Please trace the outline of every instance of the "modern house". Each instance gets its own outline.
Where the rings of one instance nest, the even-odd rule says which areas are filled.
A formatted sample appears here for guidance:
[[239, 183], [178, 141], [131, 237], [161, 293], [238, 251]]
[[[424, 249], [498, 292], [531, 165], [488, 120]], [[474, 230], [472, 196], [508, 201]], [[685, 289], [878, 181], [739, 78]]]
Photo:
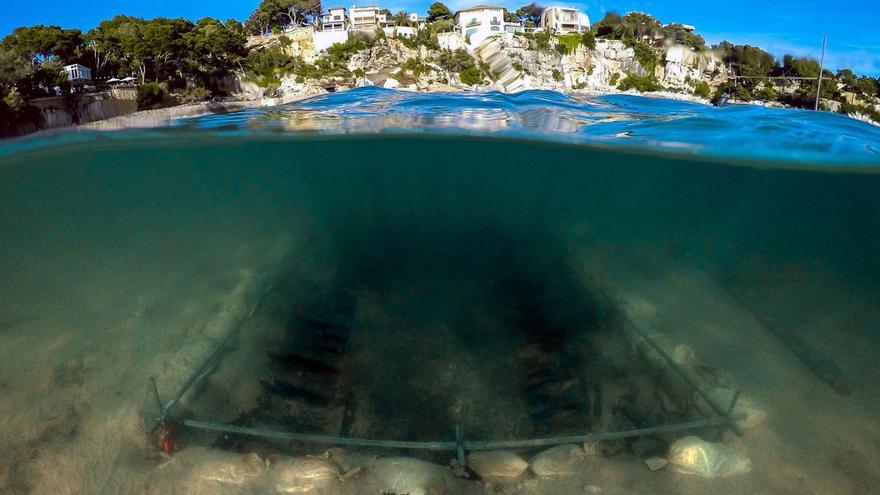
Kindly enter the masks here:
[[315, 49], [318, 52], [325, 50], [334, 44], [339, 43], [343, 43], [347, 41], [349, 32], [349, 27], [345, 7], [333, 7], [328, 9], [326, 13], [322, 14], [320, 20], [320, 24], [317, 30], [312, 33]]
[[679, 26], [684, 30], [688, 32], [692, 33], [696, 30], [695, 26], [686, 24], [678, 23], [669, 23], [663, 26], [666, 27], [670, 27]]
[[68, 81], [73, 84], [90, 82], [92, 79], [91, 69], [79, 64], [72, 64], [63, 67], [64, 71], [66, 72]]
[[541, 15], [540, 23], [540, 27], [555, 34], [561, 34], [585, 32], [590, 30], [590, 20], [586, 14], [575, 8], [556, 6], [544, 8], [544, 10]]
[[352, 29], [359, 30], [374, 30], [378, 27], [382, 27], [388, 24], [388, 20], [386, 14], [380, 13], [380, 8], [374, 5], [372, 6], [352, 6], [349, 11], [349, 22]]
[[483, 42], [488, 37], [504, 33], [504, 15], [505, 9], [502, 7], [483, 5], [480, 5], [466, 9], [463, 9], [455, 13], [455, 23], [456, 29], [462, 33], [466, 41], [469, 46], [476, 46]]
[[320, 24], [320, 31], [344, 31], [347, 29], [346, 20], [346, 9], [343, 7], [332, 7], [327, 10], [327, 12], [321, 15]]
[[427, 19], [425, 17], [421, 17], [416, 13], [412, 12], [407, 14], [407, 19], [418, 29], [424, 29], [427, 23]]

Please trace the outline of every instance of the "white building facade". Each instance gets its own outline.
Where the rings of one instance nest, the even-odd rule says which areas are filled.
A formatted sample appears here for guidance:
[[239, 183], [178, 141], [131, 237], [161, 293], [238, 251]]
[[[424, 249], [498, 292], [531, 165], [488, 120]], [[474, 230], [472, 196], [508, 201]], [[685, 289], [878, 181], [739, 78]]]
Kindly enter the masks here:
[[505, 31], [504, 13], [505, 9], [501, 7], [482, 5], [481, 5], [458, 11], [455, 15], [455, 21], [456, 29], [461, 32], [469, 46], [473, 47], [477, 46], [490, 36], [503, 34]]
[[332, 7], [327, 10], [327, 12], [321, 15], [320, 31], [345, 31], [347, 28], [346, 9], [343, 7]]
[[384, 26], [388, 24], [388, 20], [386, 14], [381, 14], [379, 6], [352, 6], [349, 10], [349, 22], [351, 29], [360, 30], [374, 30], [378, 27]]
[[68, 81], [72, 83], [77, 83], [91, 81], [92, 77], [91, 69], [79, 64], [73, 64], [62, 67], [66, 73]]
[[576, 8], [554, 6], [543, 9], [541, 17], [540, 27], [555, 34], [561, 34], [585, 32], [590, 30], [590, 21], [587, 15]]

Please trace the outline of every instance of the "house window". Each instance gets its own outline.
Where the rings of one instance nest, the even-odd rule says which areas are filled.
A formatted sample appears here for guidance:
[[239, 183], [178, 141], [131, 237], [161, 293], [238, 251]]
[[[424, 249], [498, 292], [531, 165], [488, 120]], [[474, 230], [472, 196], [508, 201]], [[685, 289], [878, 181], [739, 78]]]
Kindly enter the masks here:
[[470, 36], [474, 34], [479, 30], [475, 28], [471, 28], [473, 29], [468, 29], [466, 32], [466, 36]]
[[496, 32], [500, 31], [500, 27], [496, 26], [492, 26], [490, 29], [491, 31]]

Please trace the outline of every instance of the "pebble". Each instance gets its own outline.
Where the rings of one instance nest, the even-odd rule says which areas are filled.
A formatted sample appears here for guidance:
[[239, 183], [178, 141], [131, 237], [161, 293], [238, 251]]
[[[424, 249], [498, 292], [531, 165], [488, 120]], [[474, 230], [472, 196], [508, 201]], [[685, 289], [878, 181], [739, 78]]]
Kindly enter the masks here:
[[582, 449], [576, 445], [567, 444], [551, 448], [540, 453], [534, 457], [530, 466], [532, 472], [541, 477], [558, 476], [567, 476], [576, 474], [583, 469], [583, 465], [586, 455]]
[[264, 462], [255, 453], [245, 455], [220, 455], [216, 458], [208, 460], [194, 467], [191, 472], [198, 478], [207, 481], [214, 481], [226, 484], [241, 485], [262, 475], [266, 467]]
[[497, 483], [507, 483], [514, 482], [528, 469], [529, 464], [518, 455], [510, 451], [500, 450], [488, 451], [474, 452], [468, 456], [468, 466], [485, 481]]
[[660, 457], [652, 457], [645, 460], [645, 463], [651, 471], [657, 471], [664, 468], [668, 464], [668, 460], [664, 458]]
[[399, 457], [397, 458], [380, 458], [366, 473], [366, 483], [377, 486], [379, 493], [387, 493], [415, 495], [425, 495], [448, 492], [447, 488], [451, 481], [451, 472], [445, 467], [412, 458]]
[[275, 464], [272, 469], [275, 475], [275, 490], [282, 493], [317, 494], [328, 492], [339, 483], [339, 471], [337, 466], [329, 460], [316, 458], [294, 458], [280, 461]]

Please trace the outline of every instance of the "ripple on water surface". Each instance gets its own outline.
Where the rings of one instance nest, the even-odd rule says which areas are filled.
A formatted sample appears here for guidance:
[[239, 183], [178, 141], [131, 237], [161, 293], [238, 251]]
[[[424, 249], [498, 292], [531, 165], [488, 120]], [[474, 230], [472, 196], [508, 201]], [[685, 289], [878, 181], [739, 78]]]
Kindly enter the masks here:
[[[151, 136], [190, 136], [189, 132], [243, 136], [272, 134], [292, 137], [319, 134], [439, 134], [447, 136], [491, 136], [612, 147], [625, 150], [655, 150], [699, 156], [817, 165], [875, 166], [880, 164], [880, 128], [834, 113], [737, 105], [719, 108], [696, 103], [628, 95], [614, 95], [591, 98], [568, 96], [554, 91], [536, 90], [513, 94], [493, 93], [422, 93], [365, 87], [323, 95], [281, 106], [172, 121], [172, 128], [159, 131], [122, 131], [113, 137], [139, 139]], [[15, 141], [0, 145], [0, 155], [20, 149], [97, 138], [91, 133], [69, 134]]]

